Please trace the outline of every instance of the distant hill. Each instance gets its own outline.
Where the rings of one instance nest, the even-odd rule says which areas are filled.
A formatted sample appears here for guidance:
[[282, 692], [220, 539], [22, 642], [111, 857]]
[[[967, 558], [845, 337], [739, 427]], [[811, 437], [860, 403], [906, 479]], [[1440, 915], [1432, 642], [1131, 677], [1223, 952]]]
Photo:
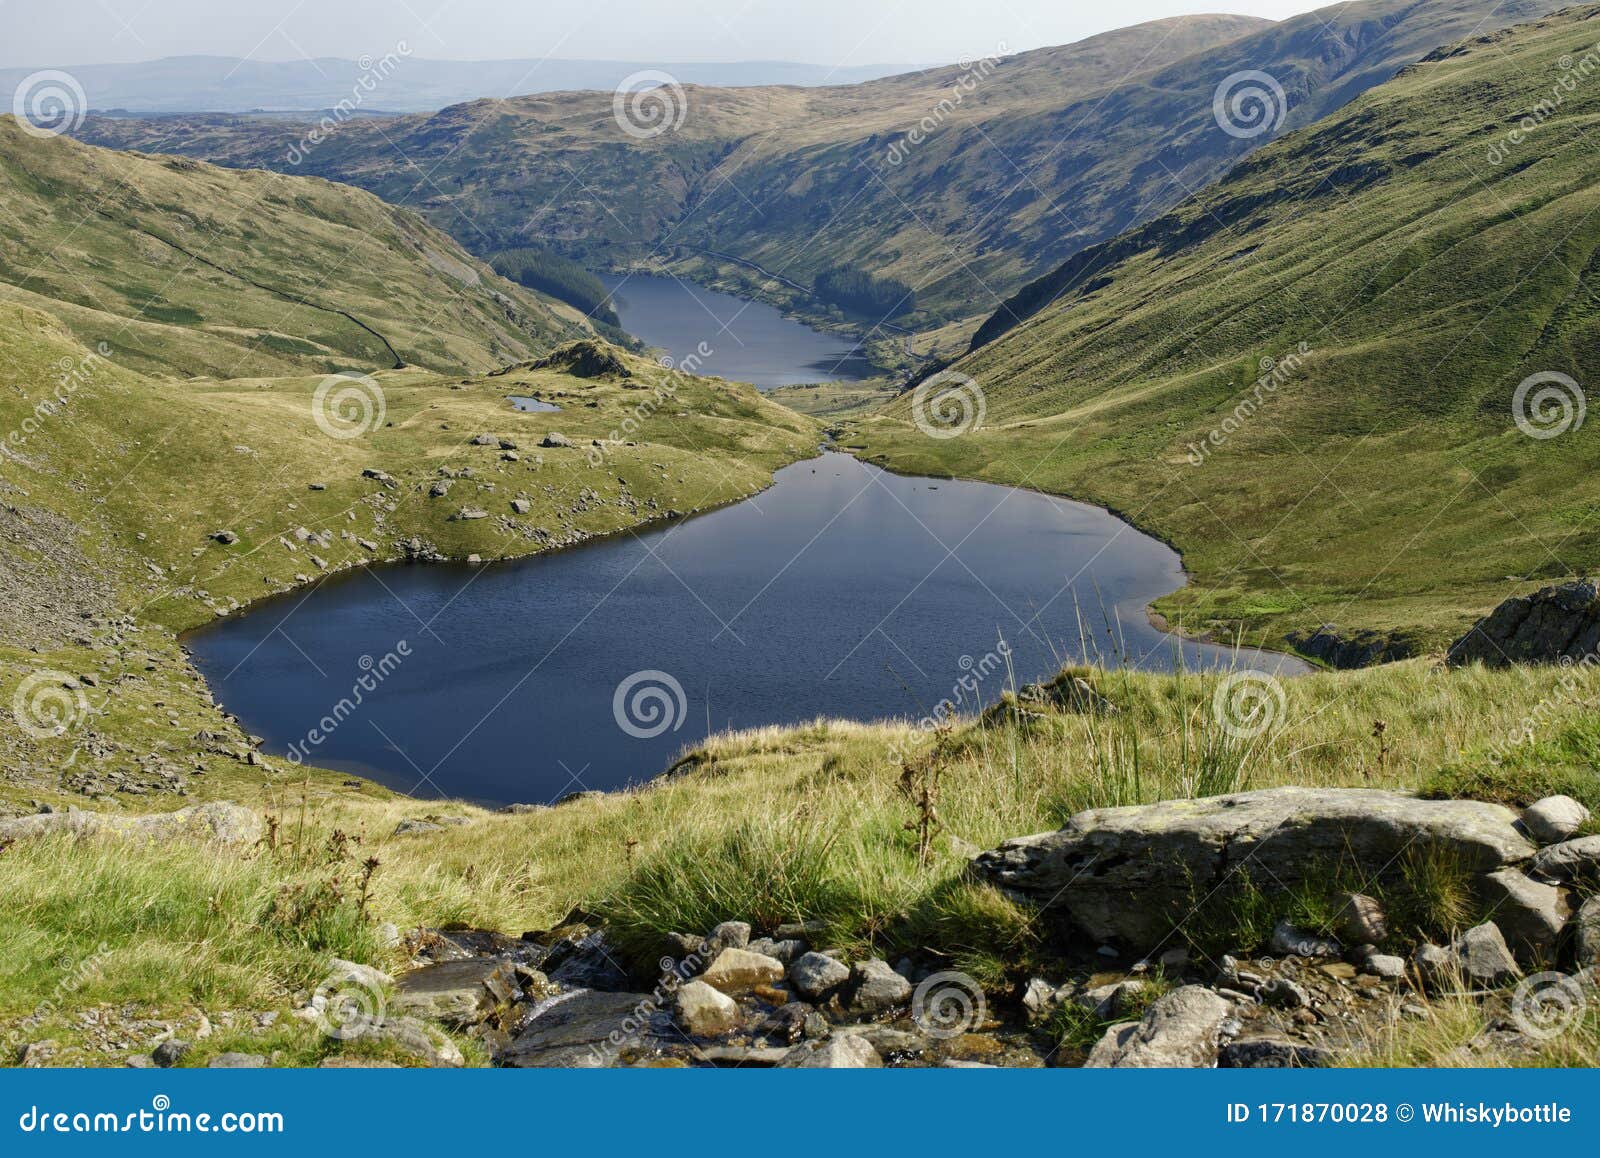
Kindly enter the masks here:
[[[595, 90], [614, 91], [623, 79], [646, 69], [667, 72], [682, 83], [725, 87], [850, 84], [912, 70], [915, 65], [899, 64], [841, 67], [789, 62], [651, 63], [594, 60], [522, 59], [488, 61], [443, 61], [396, 53], [395, 68], [379, 67], [377, 61], [334, 58], [270, 62], [215, 56], [182, 56], [135, 63], [54, 66], [78, 80], [93, 111], [119, 110], [140, 114], [287, 110], [312, 111], [331, 108], [350, 97], [365, 76], [379, 77], [361, 102], [372, 111], [397, 112], [430, 111], [473, 100], [562, 91]], [[36, 68], [0, 68], [0, 90], [10, 93]]]
[[578, 312], [500, 277], [420, 217], [352, 188], [315, 179], [219, 168], [187, 159], [113, 152], [60, 137], [40, 139], [3, 115], [0, 134], [0, 297], [55, 315], [85, 346], [106, 341], [124, 364], [159, 373], [233, 377], [414, 364], [444, 371], [491, 370], [587, 329]]
[[1334, 115], [1256, 152], [1219, 183], [1146, 225], [1080, 254], [991, 320], [992, 340], [950, 367], [982, 395], [983, 429], [945, 440], [927, 438], [915, 425], [920, 396], [912, 391], [861, 427], [856, 440], [902, 470], [940, 470], [1067, 493], [1111, 505], [1182, 548], [1195, 585], [1162, 604], [1189, 624], [1277, 636], [1291, 629], [1368, 628], [1437, 644], [1515, 591], [1600, 566], [1600, 431], [1586, 411], [1600, 380], [1600, 10], [1593, 4], [1440, 50]]
[[[742, 260], [807, 287], [825, 270], [854, 269], [912, 287], [917, 312], [897, 322], [918, 331], [954, 322], [974, 326], [1024, 285], [1084, 249], [1171, 208], [1278, 134], [1312, 123], [1446, 42], [1550, 13], [1563, 0], [1370, 0], [1339, 5], [1277, 24], [1243, 17], [1199, 15], [1139, 25], [1069, 45], [842, 87], [721, 89], [696, 86], [666, 93], [677, 129], [643, 139], [618, 127], [611, 94], [555, 94], [458, 105], [433, 115], [345, 122], [297, 168], [368, 188], [390, 201], [419, 208], [477, 253], [537, 244], [599, 269], [651, 257], [701, 278], [723, 275], [792, 299], [777, 283], [736, 264]], [[149, 124], [91, 117], [83, 136], [104, 145], [180, 150], [224, 164], [288, 168], [303, 126], [215, 116]], [[1230, 134], [1216, 123], [1214, 97], [1228, 77], [1263, 72], [1282, 90], [1260, 133]]]

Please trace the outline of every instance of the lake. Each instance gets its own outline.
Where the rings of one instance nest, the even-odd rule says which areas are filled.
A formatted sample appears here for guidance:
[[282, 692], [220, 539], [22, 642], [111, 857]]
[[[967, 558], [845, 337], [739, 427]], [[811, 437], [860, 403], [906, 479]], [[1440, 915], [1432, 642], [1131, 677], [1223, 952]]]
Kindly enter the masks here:
[[814, 330], [783, 315], [778, 309], [676, 279], [634, 274], [603, 277], [623, 328], [652, 348], [664, 350], [674, 364], [688, 371], [749, 383], [764, 391], [789, 385], [861, 380], [876, 373], [851, 337]]
[[[1280, 655], [1234, 652], [1165, 635], [1151, 625], [1143, 608], [1185, 582], [1176, 552], [1096, 507], [990, 484], [894, 476], [836, 452], [780, 470], [773, 488], [747, 501], [705, 515], [554, 554], [501, 564], [393, 566], [344, 575], [199, 630], [185, 640], [215, 693], [276, 754], [302, 750], [308, 763], [360, 773], [414, 795], [462, 797], [488, 803], [547, 803], [575, 790], [619, 788], [660, 774], [681, 750], [717, 730], [829, 718], [921, 718], [968, 680], [959, 702], [970, 711], [998, 697], [1012, 671], [1021, 683], [1092, 654], [1154, 670], [1234, 666], [1299, 673], [1306, 665]], [[375, 686], [353, 710], [337, 707], [363, 678]]]

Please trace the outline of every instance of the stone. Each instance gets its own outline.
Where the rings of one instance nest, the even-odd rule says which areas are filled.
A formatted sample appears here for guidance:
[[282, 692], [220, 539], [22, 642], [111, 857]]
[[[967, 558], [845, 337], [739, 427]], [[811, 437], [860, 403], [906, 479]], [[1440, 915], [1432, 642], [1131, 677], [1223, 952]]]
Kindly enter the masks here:
[[472, 957], [429, 965], [404, 974], [395, 981], [389, 1008], [393, 1012], [439, 1022], [463, 1030], [488, 1022], [508, 1025], [515, 1005], [522, 995], [514, 962], [506, 958]]
[[1500, 986], [1523, 976], [1500, 930], [1494, 922], [1486, 922], [1461, 934], [1452, 945], [1452, 950], [1463, 980], [1472, 986], [1491, 988]]
[[789, 967], [788, 976], [791, 983], [802, 996], [811, 1001], [824, 1000], [842, 988], [851, 976], [850, 968], [841, 962], [816, 952], [807, 952], [795, 960]]
[[1558, 940], [1572, 911], [1559, 887], [1533, 880], [1517, 869], [1507, 869], [1484, 876], [1480, 883], [1483, 912], [1500, 929], [1520, 962], [1535, 965], [1550, 963], [1555, 957]]
[[514, 513], [521, 515], [528, 515], [531, 511], [531, 501], [519, 498], [511, 500], [510, 505]]
[[1339, 942], [1313, 933], [1296, 926], [1287, 920], [1282, 920], [1274, 928], [1269, 942], [1272, 951], [1281, 955], [1305, 958], [1328, 958], [1342, 955], [1343, 950]]
[[1455, 984], [1459, 964], [1450, 949], [1429, 943], [1424, 943], [1417, 946], [1412, 955], [1412, 963], [1424, 987], [1430, 990], [1444, 989]]
[[727, 995], [747, 992], [763, 985], [771, 985], [784, 979], [785, 971], [783, 964], [773, 958], [738, 948], [724, 948], [712, 961], [700, 977], [702, 981]]
[[972, 861], [972, 875], [1023, 900], [1041, 905], [1097, 942], [1119, 942], [1138, 951], [1155, 950], [1201, 895], [1238, 888], [1241, 877], [1227, 868], [1245, 862], [1260, 869], [1254, 876], [1286, 889], [1320, 881], [1325, 864], [1342, 863], [1376, 883], [1401, 885], [1405, 850], [1419, 844], [1442, 848], [1472, 872], [1490, 872], [1533, 856], [1535, 849], [1516, 828], [1517, 816], [1502, 806], [1476, 801], [1429, 801], [1382, 790], [1286, 787], [1204, 799], [1091, 810], [1074, 816], [1062, 830], [1008, 841]]
[[744, 949], [749, 947], [752, 929], [748, 923], [740, 921], [727, 921], [719, 924], [712, 929], [705, 940], [712, 953], [728, 948]]
[[267, 1058], [261, 1055], [232, 1052], [225, 1052], [211, 1059], [206, 1068], [223, 1069], [235, 1069], [266, 1068], [268, 1064]]
[[231, 545], [235, 544], [239, 541], [239, 537], [236, 533], [226, 530], [213, 532], [210, 538], [219, 543], [225, 545]]
[[1216, 1064], [1224, 1025], [1232, 1015], [1232, 1003], [1202, 986], [1192, 985], [1174, 990], [1153, 1003], [1140, 1021], [1111, 1027], [1090, 1053], [1086, 1068], [1209, 1068]]
[[774, 958], [788, 965], [797, 959], [807, 951], [807, 943], [801, 940], [775, 940], [771, 938], [761, 938], [751, 941], [747, 947], [754, 951]]
[[390, 1016], [366, 1029], [360, 1039], [386, 1044], [407, 1054], [426, 1068], [459, 1068], [466, 1062], [458, 1047], [439, 1029], [415, 1018]]
[[1518, 663], [1539, 663], [1580, 662], [1595, 651], [1600, 638], [1600, 595], [1593, 580], [1581, 579], [1537, 590], [1531, 595], [1510, 597], [1450, 646], [1445, 662], [1452, 667], [1478, 662], [1494, 669]]
[[403, 1068], [397, 1063], [389, 1061], [383, 1061], [341, 1056], [326, 1057], [318, 1063], [317, 1068], [322, 1069], [396, 1069]]
[[1398, 956], [1385, 954], [1371, 954], [1365, 958], [1362, 967], [1364, 972], [1385, 980], [1399, 980], [1404, 978], [1406, 971], [1406, 963], [1404, 958]]
[[471, 445], [478, 446], [494, 446], [498, 442], [494, 435], [487, 434], [480, 434], [471, 439]]
[[778, 1065], [794, 1051], [792, 1046], [767, 1046], [763, 1047], [719, 1045], [698, 1048], [696, 1055], [698, 1059], [718, 1067], [737, 1068], [770, 1068]]
[[1254, 1037], [1234, 1041], [1223, 1046], [1219, 1054], [1218, 1063], [1220, 1068], [1328, 1068], [1334, 1063], [1333, 1052], [1324, 1047], [1277, 1037]]
[[488, 511], [482, 508], [470, 507], [463, 507], [449, 517], [449, 521], [475, 521], [485, 519], [489, 517]]
[[1550, 846], [1538, 851], [1528, 868], [1529, 875], [1548, 882], [1593, 884], [1600, 883], [1600, 835], [1579, 838]]
[[513, 1068], [591, 1068], [617, 1065], [625, 1056], [683, 1042], [681, 1033], [651, 995], [631, 993], [609, 993], [584, 989], [545, 1000], [536, 1006], [511, 1044], [495, 1058], [498, 1065]]
[[1093, 1014], [1098, 1021], [1109, 1021], [1123, 1014], [1131, 1006], [1133, 999], [1145, 989], [1145, 982], [1138, 979], [1128, 979], [1092, 988], [1077, 995], [1074, 1000], [1083, 1009]]
[[802, 1001], [790, 1001], [776, 1009], [757, 1025], [753, 1032], [756, 1037], [792, 1044], [805, 1039], [821, 1039], [829, 1036], [830, 1028], [825, 1018], [812, 1006]]
[[571, 440], [564, 435], [557, 432], [550, 432], [542, 439], [539, 445], [543, 448], [569, 448], [574, 445]]
[[794, 1048], [779, 1064], [779, 1068], [883, 1068], [883, 1061], [877, 1050], [862, 1035], [846, 1035], [833, 1038], [824, 1043], [805, 1043]]
[[444, 825], [420, 819], [407, 818], [400, 821], [394, 831], [394, 836], [419, 835], [429, 833], [443, 831]]
[[1573, 924], [1573, 939], [1576, 964], [1579, 969], [1592, 969], [1600, 966], [1600, 893], [1588, 898], [1579, 909]]
[[1389, 931], [1385, 912], [1380, 902], [1365, 894], [1345, 893], [1334, 899], [1337, 905], [1336, 930], [1339, 937], [1348, 944], [1359, 946], [1377, 944], [1386, 939]]
[[387, 973], [370, 966], [338, 958], [330, 958], [328, 972], [324, 979], [324, 985], [349, 985], [375, 993], [382, 993], [393, 983]]
[[151, 1055], [152, 1059], [156, 1065], [162, 1068], [170, 1068], [178, 1064], [192, 1049], [191, 1043], [176, 1038], [172, 1038], [162, 1042], [156, 1046]]
[[1523, 814], [1523, 824], [1531, 836], [1541, 844], [1553, 844], [1565, 841], [1570, 838], [1589, 820], [1590, 810], [1570, 796], [1556, 795], [1539, 800], [1525, 810]]
[[229, 845], [246, 845], [259, 843], [265, 831], [265, 825], [257, 813], [238, 804], [214, 801], [165, 813], [129, 816], [98, 813], [73, 809], [0, 820], [0, 841], [67, 832], [80, 836], [105, 834], [143, 839], [158, 843], [184, 838]]
[[452, 485], [450, 481], [446, 480], [438, 480], [431, 484], [429, 491], [429, 496], [433, 498], [440, 498], [448, 495]]
[[1270, 980], [1261, 988], [1260, 999], [1264, 1005], [1292, 1010], [1309, 1008], [1311, 1003], [1310, 995], [1304, 987], [1286, 977], [1277, 977]]
[[857, 962], [852, 968], [850, 986], [845, 1005], [852, 1013], [863, 1016], [872, 1016], [904, 1005], [911, 999], [912, 985], [880, 958]]
[[928, 1046], [928, 1041], [922, 1034], [880, 1023], [840, 1026], [837, 1031], [838, 1036], [859, 1036], [870, 1043], [881, 1056], [922, 1054]]
[[698, 1037], [713, 1037], [728, 1033], [738, 1027], [741, 1019], [738, 1005], [729, 997], [702, 980], [692, 980], [680, 986], [675, 995], [676, 1022], [687, 1032]]
[[787, 923], [779, 926], [773, 933], [774, 938], [781, 940], [796, 939], [817, 944], [828, 932], [827, 922], [819, 919], [813, 919], [800, 922]]
[[1027, 1020], [1031, 1023], [1041, 1022], [1049, 1018], [1062, 1002], [1058, 987], [1038, 977], [1029, 980], [1025, 986], [1021, 1001]]

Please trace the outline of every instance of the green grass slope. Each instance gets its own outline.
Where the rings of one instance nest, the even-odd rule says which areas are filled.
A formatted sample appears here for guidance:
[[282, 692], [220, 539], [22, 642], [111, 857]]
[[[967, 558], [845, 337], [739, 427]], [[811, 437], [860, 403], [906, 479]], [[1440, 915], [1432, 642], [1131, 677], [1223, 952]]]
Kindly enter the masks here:
[[1589, 6], [1440, 51], [1330, 119], [1269, 146], [1177, 210], [1077, 258], [1030, 294], [1030, 319], [954, 364], [984, 392], [984, 428], [958, 438], [930, 439], [914, 425], [915, 393], [859, 426], [858, 441], [902, 470], [941, 470], [1080, 495], [1118, 508], [1182, 548], [1196, 584], [1161, 605], [1193, 627], [1224, 625], [1271, 637], [1331, 621], [1344, 628], [1408, 629], [1435, 643], [1516, 589], [1600, 564], [1600, 437], [1573, 412], [1564, 429], [1556, 397], [1517, 388], [1538, 373], [1569, 374], [1578, 387], [1554, 386], [1576, 408], [1600, 358], [1600, 137], [1600, 8]]
[[159, 373], [246, 376], [416, 365], [444, 371], [487, 371], [547, 347], [559, 337], [583, 332], [576, 312], [502, 279], [425, 221], [357, 190], [303, 177], [219, 168], [186, 159], [122, 153], [27, 133], [9, 116], [0, 118], [0, 299], [48, 310], [89, 347], [105, 341], [122, 364]]
[[[1175, 205], [1273, 136], [1229, 136], [1213, 120], [1213, 97], [1222, 80], [1245, 69], [1269, 72], [1285, 92], [1281, 132], [1312, 122], [1444, 43], [1554, 11], [1560, 0], [1365, 0], [1274, 24], [1237, 17], [1188, 17], [1141, 25], [1059, 48], [973, 61], [971, 65], [828, 89], [687, 89], [673, 102], [683, 121], [676, 130], [640, 142], [617, 127], [610, 93], [557, 94], [457, 106], [434, 115], [345, 123], [298, 168], [362, 186], [394, 203], [415, 206], [477, 253], [536, 244], [600, 268], [661, 259], [678, 271], [839, 321], [807, 296], [820, 272], [843, 266], [902, 281], [916, 290], [916, 311], [896, 321], [919, 332], [958, 322], [958, 342], [1020, 287], [1076, 253]], [[100, 144], [173, 149], [227, 164], [284, 167], [306, 127], [252, 118], [212, 117], [141, 122], [92, 118], [83, 133]]]

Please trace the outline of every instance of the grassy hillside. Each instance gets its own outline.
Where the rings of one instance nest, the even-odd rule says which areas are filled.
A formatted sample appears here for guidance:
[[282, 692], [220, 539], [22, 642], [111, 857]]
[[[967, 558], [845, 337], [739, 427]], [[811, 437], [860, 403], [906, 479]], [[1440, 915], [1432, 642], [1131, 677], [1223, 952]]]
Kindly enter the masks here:
[[48, 310], [88, 347], [107, 342], [120, 365], [169, 374], [261, 375], [418, 365], [444, 371], [489, 370], [547, 347], [562, 336], [584, 333], [579, 313], [502, 279], [425, 221], [355, 189], [262, 171], [233, 171], [178, 158], [150, 157], [95, 148], [64, 138], [40, 139], [5, 116], [0, 128], [0, 300]]
[[[532, 244], [557, 249], [598, 269], [658, 258], [691, 275], [825, 315], [805, 294], [819, 272], [839, 266], [899, 280], [916, 290], [917, 312], [898, 322], [919, 331], [970, 318], [951, 338], [958, 341], [1018, 288], [1076, 252], [1176, 204], [1273, 135], [1234, 137], [1217, 126], [1212, 105], [1219, 82], [1243, 70], [1268, 71], [1284, 90], [1282, 131], [1311, 122], [1445, 42], [1550, 12], [1558, 0], [1369, 0], [1326, 9], [1276, 25], [1238, 17], [1191, 17], [1146, 24], [1060, 48], [973, 61], [971, 65], [831, 89], [689, 89], [666, 97], [682, 120], [676, 131], [638, 141], [618, 128], [610, 93], [560, 94], [462, 105], [433, 115], [344, 124], [306, 158], [300, 169], [360, 185], [395, 203], [417, 207], [477, 253]], [[305, 127], [236, 116], [143, 122], [94, 119], [83, 130], [92, 141], [126, 147], [174, 149], [227, 164], [283, 167]], [[731, 260], [747, 261], [793, 282], [799, 290]]]
[[[1176, 211], [1076, 259], [1027, 295], [1030, 319], [954, 364], [981, 388], [987, 410], [982, 430], [942, 441], [920, 433], [910, 393], [858, 428], [857, 441], [901, 470], [940, 470], [1076, 494], [1118, 508], [1183, 549], [1195, 584], [1162, 605], [1192, 628], [1219, 623], [1269, 637], [1331, 621], [1344, 628], [1413, 629], [1434, 643], [1518, 588], [1600, 563], [1600, 442], [1593, 429], [1540, 404], [1537, 382], [1518, 404], [1518, 385], [1538, 373], [1564, 373], [1591, 390], [1600, 346], [1600, 188], [1595, 129], [1600, 116], [1600, 11], [1591, 6], [1441, 51], [1337, 115], [1266, 148]], [[1520, 124], [1540, 101], [1552, 102], [1541, 126], [1524, 134]]]

